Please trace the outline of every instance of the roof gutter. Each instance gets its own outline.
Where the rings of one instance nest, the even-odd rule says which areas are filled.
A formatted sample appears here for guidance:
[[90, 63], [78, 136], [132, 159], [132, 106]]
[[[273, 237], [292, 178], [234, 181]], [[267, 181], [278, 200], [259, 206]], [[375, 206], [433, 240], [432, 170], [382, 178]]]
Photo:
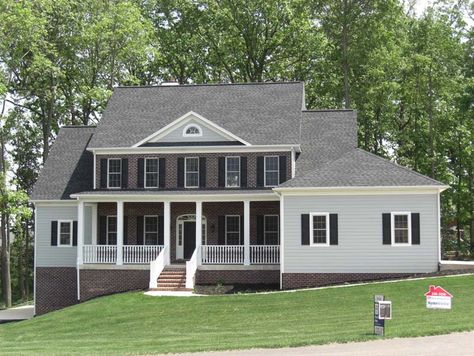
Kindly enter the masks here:
[[365, 194], [374, 193], [395, 194], [408, 193], [412, 194], [421, 193], [440, 193], [451, 187], [447, 185], [420, 185], [418, 186], [349, 186], [317, 187], [279, 187], [272, 189], [276, 192], [282, 195], [290, 195], [323, 194], [336, 194], [340, 195], [347, 194]]

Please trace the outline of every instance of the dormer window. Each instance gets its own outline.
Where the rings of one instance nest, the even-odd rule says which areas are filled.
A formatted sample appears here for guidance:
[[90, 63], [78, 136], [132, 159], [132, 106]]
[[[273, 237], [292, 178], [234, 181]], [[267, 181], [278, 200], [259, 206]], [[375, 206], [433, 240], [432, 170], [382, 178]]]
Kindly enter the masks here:
[[185, 127], [183, 131], [183, 137], [195, 137], [202, 136], [202, 131], [200, 127], [198, 125], [194, 124], [190, 124]]

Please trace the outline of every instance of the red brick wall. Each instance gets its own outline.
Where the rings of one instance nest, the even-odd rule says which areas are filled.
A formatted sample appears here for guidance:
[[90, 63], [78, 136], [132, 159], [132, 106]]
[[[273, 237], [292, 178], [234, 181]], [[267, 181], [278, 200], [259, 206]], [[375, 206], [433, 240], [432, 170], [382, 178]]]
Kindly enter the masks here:
[[384, 273], [282, 273], [282, 289], [290, 289], [310, 287], [316, 287], [349, 282], [353, 282], [377, 280], [406, 277], [410, 274]]
[[216, 284], [220, 283], [225, 284], [280, 284], [280, 270], [197, 270], [195, 279], [197, 285]]
[[77, 275], [76, 268], [72, 267], [36, 267], [36, 288], [35, 299], [36, 315], [40, 315], [75, 304], [77, 304]]
[[[138, 178], [137, 171], [139, 158], [160, 158], [162, 157], [166, 159], [166, 174], [165, 181], [166, 189], [177, 189], [177, 159], [187, 155], [179, 154], [146, 154], [140, 155], [100, 155], [96, 156], [97, 163], [96, 166], [96, 187], [100, 189], [100, 171], [101, 169], [100, 158], [128, 158], [128, 189], [134, 189], [138, 188]], [[189, 154], [188, 156], [206, 157], [207, 172], [206, 173], [206, 189], [214, 189], [218, 188], [218, 158], [225, 156], [247, 156], [247, 168], [248, 172], [247, 183], [248, 188], [256, 188], [257, 184], [256, 169], [258, 156], [287, 155], [287, 179], [291, 179], [291, 154], [283, 152], [266, 152], [264, 153], [250, 153], [226, 154], [218, 153], [196, 154]]]

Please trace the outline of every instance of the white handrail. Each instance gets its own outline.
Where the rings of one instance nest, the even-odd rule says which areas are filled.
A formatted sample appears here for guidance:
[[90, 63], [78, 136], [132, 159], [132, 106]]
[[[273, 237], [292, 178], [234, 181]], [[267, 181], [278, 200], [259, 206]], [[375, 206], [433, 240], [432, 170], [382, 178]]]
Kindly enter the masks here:
[[279, 245], [250, 245], [250, 264], [279, 264], [280, 260]]
[[101, 264], [99, 263], [108, 264], [112, 264], [116, 263], [117, 253], [117, 245], [83, 245], [83, 263], [96, 264]]
[[244, 245], [202, 245], [202, 264], [244, 264]]
[[195, 285], [195, 274], [197, 270], [199, 259], [200, 261], [201, 250], [200, 248], [196, 248], [190, 260], [186, 262], [186, 288], [191, 289], [193, 289]]
[[157, 288], [157, 282], [158, 278], [166, 265], [166, 261], [168, 261], [169, 250], [169, 246], [165, 246], [161, 251], [156, 259], [150, 262], [150, 275], [149, 288]]
[[144, 264], [149, 263], [157, 258], [163, 248], [163, 245], [123, 245], [123, 264]]

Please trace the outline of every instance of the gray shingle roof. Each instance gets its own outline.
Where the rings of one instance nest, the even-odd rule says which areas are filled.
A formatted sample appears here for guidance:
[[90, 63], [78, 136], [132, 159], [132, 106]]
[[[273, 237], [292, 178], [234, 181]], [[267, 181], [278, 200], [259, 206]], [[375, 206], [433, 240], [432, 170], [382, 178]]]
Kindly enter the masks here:
[[48, 156], [44, 166], [34, 187], [31, 200], [51, 200], [70, 199], [70, 194], [92, 189], [93, 155], [85, 150], [94, 132], [95, 127], [65, 127], [61, 128]]
[[130, 147], [192, 110], [252, 144], [290, 144], [299, 142], [299, 127], [304, 99], [304, 85], [301, 81], [290, 83], [261, 83], [206, 85], [157, 86], [149, 87], [120, 87], [115, 89], [90, 144], [90, 148]]
[[182, 189], [178, 190], [130, 190], [122, 189], [120, 190], [97, 190], [83, 191], [79, 193], [82, 195], [104, 195], [102, 196], [126, 195], [177, 195], [181, 196], [186, 195], [192, 196], [197, 195], [234, 195], [249, 194], [273, 196], [277, 194], [270, 189], [262, 190], [263, 189], [234, 190], [224, 190], [220, 189], [210, 190], [190, 190], [192, 189], [186, 190]]
[[444, 184], [385, 159], [360, 149], [353, 149], [334, 161], [330, 161], [307, 173], [296, 177], [284, 183], [280, 187], [284, 188], [291, 187], [358, 187], [381, 186], [444, 186]]

